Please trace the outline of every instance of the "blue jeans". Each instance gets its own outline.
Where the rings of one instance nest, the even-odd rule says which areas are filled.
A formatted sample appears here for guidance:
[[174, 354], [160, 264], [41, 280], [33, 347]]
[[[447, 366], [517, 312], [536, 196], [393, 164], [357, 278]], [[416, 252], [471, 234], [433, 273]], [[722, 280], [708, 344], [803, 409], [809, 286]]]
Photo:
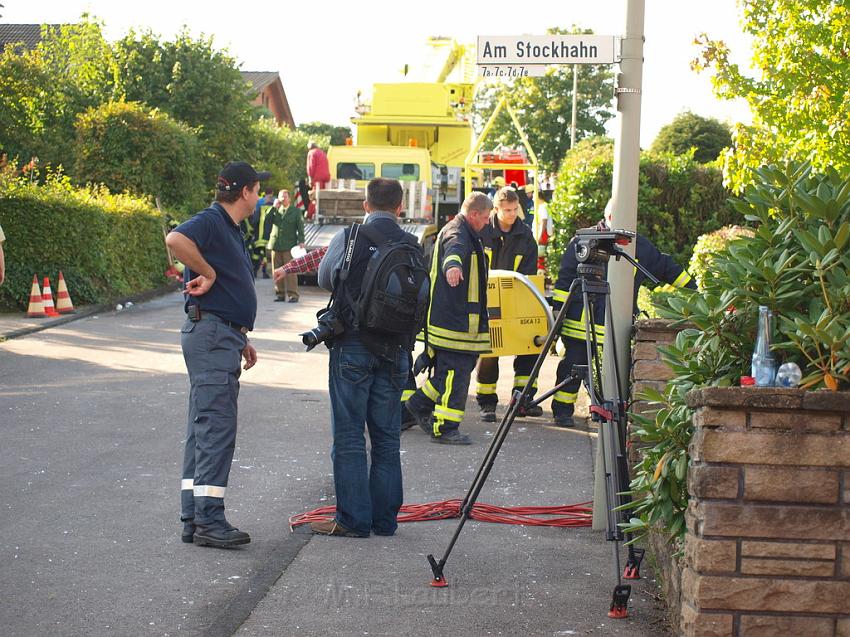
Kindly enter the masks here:
[[[408, 377], [408, 353], [402, 349], [396, 352], [392, 361], [376, 357], [357, 338], [349, 337], [335, 343], [330, 353], [329, 374], [329, 391], [331, 400], [333, 445], [332, 456], [336, 496], [337, 522], [346, 528], [366, 537], [372, 531], [381, 535], [392, 535], [397, 527], [397, 515], [403, 501], [403, 494], [400, 455], [401, 394]], [[367, 468], [367, 462], [364, 429], [368, 429], [371, 445], [371, 466]]]

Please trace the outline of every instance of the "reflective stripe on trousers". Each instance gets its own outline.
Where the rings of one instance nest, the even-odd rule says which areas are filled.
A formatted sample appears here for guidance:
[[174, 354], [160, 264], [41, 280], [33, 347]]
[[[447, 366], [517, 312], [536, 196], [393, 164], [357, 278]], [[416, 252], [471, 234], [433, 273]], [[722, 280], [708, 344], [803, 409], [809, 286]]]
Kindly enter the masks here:
[[235, 445], [241, 353], [247, 341], [246, 337], [233, 328], [218, 322], [205, 320], [193, 322], [187, 320], [181, 329], [181, 343], [190, 381], [189, 408], [181, 487], [181, 519], [194, 519], [197, 524], [209, 524], [224, 520], [224, 498]]
[[415, 412], [434, 412], [433, 435], [438, 436], [446, 432], [457, 428], [463, 419], [471, 375], [478, 359], [477, 354], [472, 354], [436, 349], [433, 375], [420, 387], [408, 401], [409, 408]]

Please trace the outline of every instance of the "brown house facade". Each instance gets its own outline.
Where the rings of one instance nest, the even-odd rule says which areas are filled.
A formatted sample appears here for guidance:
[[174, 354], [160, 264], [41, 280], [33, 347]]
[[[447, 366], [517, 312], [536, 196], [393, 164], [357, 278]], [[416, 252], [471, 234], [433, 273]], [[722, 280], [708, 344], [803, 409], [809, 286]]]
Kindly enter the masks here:
[[295, 123], [282, 84], [279, 74], [275, 72], [264, 72], [242, 71], [241, 75], [249, 86], [248, 93], [256, 96], [251, 103], [252, 105], [265, 107], [272, 113], [279, 127], [284, 125], [295, 130]]

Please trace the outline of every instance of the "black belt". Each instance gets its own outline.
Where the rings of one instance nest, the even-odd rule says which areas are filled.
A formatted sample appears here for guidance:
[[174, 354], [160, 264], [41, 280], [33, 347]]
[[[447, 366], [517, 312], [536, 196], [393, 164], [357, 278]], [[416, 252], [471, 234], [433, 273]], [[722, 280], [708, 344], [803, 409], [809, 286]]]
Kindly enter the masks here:
[[232, 321], [227, 320], [220, 317], [205, 310], [201, 315], [200, 320], [212, 320], [226, 325], [238, 331], [243, 334], [247, 334], [250, 330], [245, 326], [241, 325]]

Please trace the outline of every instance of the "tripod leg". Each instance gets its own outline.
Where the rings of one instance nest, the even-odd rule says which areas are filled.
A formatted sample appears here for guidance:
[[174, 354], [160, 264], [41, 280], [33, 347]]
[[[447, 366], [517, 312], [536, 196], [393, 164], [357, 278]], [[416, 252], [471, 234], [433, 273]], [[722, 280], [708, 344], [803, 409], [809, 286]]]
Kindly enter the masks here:
[[[566, 301], [562, 306], [530, 373], [526, 386], [512, 402], [504, 416], [467, 493], [461, 505], [460, 519], [447, 548], [439, 561], [430, 553], [427, 558], [433, 574], [432, 586], [441, 587], [448, 586], [443, 571], [447, 560], [457, 540], [488, 477], [497, 456], [520, 407], [526, 399], [555, 339], [559, 334], [569, 306]], [[574, 279], [568, 293], [568, 298], [579, 285], [579, 279]]]
[[[595, 284], [591, 289], [585, 284], [583, 288], [583, 298], [585, 310], [585, 327], [588, 361], [588, 388], [591, 398], [591, 413], [595, 421], [599, 423], [598, 444], [603, 466], [606, 512], [606, 539], [612, 542], [614, 568], [617, 579], [608, 616], [612, 618], [623, 618], [628, 616], [627, 606], [631, 591], [631, 585], [622, 584], [620, 564], [619, 542], [623, 540], [623, 533], [619, 525], [620, 515], [616, 509], [622, 504], [621, 495], [628, 487], [628, 476], [621, 435], [624, 412], [621, 396], [622, 386], [620, 379], [616, 378], [614, 399], [606, 399], [602, 387], [602, 369], [595, 329], [594, 301], [600, 294], [605, 301], [608, 324], [612, 324], [608, 300], [609, 288], [606, 284]], [[631, 560], [635, 555], [631, 546], [626, 571], [631, 574]], [[611, 344], [612, 354], [616, 357], [616, 345], [612, 338]]]
[[[618, 367], [614, 364], [615, 377], [617, 392], [614, 407], [617, 446], [615, 461], [617, 465], [620, 498], [619, 505], [623, 506], [631, 502], [631, 498], [628, 492], [630, 488], [630, 480], [627, 451], [628, 447], [628, 424], [626, 407], [628, 400], [627, 391], [620, 376]], [[623, 579], [640, 579], [640, 567], [646, 550], [629, 544], [626, 564], [622, 575]], [[611, 343], [615, 361], [617, 356], [616, 334], [611, 333]], [[609, 325], [613, 325], [610, 304], [606, 305], [607, 321]], [[624, 537], [627, 541], [631, 541], [631, 533], [625, 533]], [[622, 512], [622, 522], [627, 522], [627, 514]]]

